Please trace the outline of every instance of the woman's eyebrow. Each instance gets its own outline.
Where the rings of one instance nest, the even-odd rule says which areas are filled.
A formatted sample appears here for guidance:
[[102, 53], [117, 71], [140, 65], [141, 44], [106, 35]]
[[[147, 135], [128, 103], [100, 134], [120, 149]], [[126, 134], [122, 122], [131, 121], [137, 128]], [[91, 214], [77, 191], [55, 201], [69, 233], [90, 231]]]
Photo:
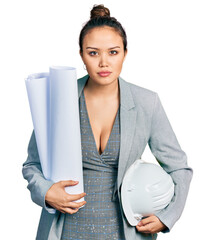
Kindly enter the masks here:
[[[85, 49], [90, 49], [88, 48], [93, 49], [99, 50], [99, 48], [92, 47], [88, 47]], [[109, 51], [111, 49], [120, 48], [120, 46], [117, 46], [109, 48]]]

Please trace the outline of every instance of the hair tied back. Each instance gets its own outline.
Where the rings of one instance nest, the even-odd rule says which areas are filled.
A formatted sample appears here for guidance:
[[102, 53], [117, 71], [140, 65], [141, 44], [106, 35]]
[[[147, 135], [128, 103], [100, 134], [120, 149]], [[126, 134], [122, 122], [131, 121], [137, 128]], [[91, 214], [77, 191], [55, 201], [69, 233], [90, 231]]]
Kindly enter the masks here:
[[98, 17], [110, 17], [110, 12], [108, 8], [104, 7], [104, 5], [103, 4], [97, 5], [95, 4], [90, 12], [90, 19], [92, 19]]
[[116, 18], [112, 17], [110, 17], [110, 10], [107, 8], [102, 4], [98, 5], [94, 5], [90, 12], [90, 20], [87, 21], [83, 27], [80, 33], [79, 40], [80, 52], [82, 55], [83, 51], [83, 41], [88, 32], [95, 28], [108, 26], [109, 27], [113, 29], [117, 32], [118, 32], [120, 36], [121, 36], [123, 41], [124, 51], [128, 50], [127, 49], [127, 38], [126, 33], [120, 22], [118, 22]]

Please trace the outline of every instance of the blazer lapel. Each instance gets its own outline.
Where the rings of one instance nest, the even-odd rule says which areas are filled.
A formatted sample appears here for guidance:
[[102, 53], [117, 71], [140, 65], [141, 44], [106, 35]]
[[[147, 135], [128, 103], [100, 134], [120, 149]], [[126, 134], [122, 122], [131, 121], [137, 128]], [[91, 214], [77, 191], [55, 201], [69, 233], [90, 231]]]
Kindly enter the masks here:
[[120, 186], [129, 162], [129, 157], [132, 145], [136, 124], [136, 119], [137, 113], [131, 91], [128, 83], [120, 77], [119, 76], [120, 94], [120, 105], [121, 103], [120, 110], [120, 152], [119, 156], [118, 173], [117, 184], [118, 190]]
[[[136, 111], [134, 102], [130, 88], [128, 84], [125, 80], [120, 77], [119, 78], [120, 102], [120, 151], [119, 158], [118, 169], [117, 188], [119, 189], [129, 161], [129, 156], [132, 144], [135, 131], [137, 110]], [[79, 79], [78, 82], [78, 96], [80, 97], [82, 91], [88, 79], [89, 75], [85, 75], [85, 76]]]

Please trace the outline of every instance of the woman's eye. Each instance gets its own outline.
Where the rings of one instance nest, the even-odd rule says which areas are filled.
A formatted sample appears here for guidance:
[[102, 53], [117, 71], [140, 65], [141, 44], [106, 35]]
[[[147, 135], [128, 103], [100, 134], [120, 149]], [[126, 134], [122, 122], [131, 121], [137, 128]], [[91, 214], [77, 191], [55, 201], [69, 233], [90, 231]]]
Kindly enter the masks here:
[[96, 55], [98, 53], [95, 51], [91, 51], [89, 54], [92, 56]]
[[117, 54], [117, 51], [113, 50], [109, 52], [112, 54], [115, 55]]

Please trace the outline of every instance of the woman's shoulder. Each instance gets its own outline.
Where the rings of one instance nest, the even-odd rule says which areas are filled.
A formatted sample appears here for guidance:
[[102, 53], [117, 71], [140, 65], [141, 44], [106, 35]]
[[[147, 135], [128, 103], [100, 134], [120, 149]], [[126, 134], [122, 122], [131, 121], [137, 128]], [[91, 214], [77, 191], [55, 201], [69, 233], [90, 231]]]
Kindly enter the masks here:
[[120, 77], [120, 81], [124, 82], [129, 88], [131, 92], [134, 99], [135, 100], [136, 98], [137, 102], [139, 99], [144, 100], [150, 101], [148, 102], [154, 101], [154, 100], [158, 94], [155, 91], [144, 87], [130, 82]]
[[158, 94], [156, 92], [152, 90], [141, 86], [133, 83], [127, 82], [129, 85], [132, 91], [135, 91], [137, 93], [146, 94], [150, 96], [155, 96], [153, 95]]
[[122, 94], [125, 95], [123, 96], [128, 95], [130, 100], [128, 101], [132, 101], [135, 106], [138, 110], [142, 111], [148, 115], [151, 116], [157, 101], [158, 95], [155, 91], [130, 82], [126, 80], [125, 80], [120, 77], [121, 84], [125, 90], [126, 94]]

